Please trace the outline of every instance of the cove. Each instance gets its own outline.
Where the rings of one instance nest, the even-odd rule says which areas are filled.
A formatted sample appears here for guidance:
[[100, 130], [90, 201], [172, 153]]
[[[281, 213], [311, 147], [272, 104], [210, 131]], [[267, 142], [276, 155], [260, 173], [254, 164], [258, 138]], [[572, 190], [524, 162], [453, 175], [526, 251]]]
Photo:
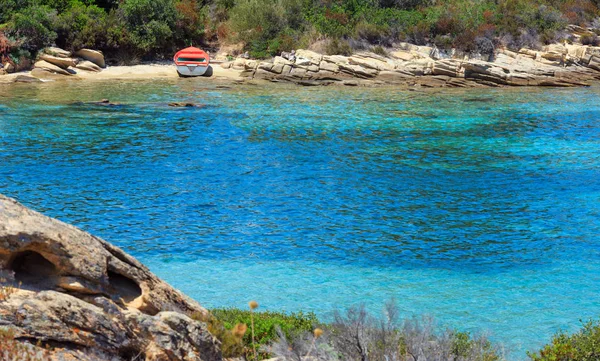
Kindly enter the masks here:
[[[521, 359], [560, 329], [575, 330], [580, 320], [599, 316], [600, 307], [596, 301], [600, 288], [599, 230], [600, 202], [600, 88], [404, 91], [387, 88], [362, 89], [245, 86], [219, 87], [187, 80], [17, 85], [0, 88], [0, 191], [38, 210], [96, 234], [127, 250], [168, 282], [208, 307], [243, 306], [252, 298], [268, 309], [314, 311], [325, 319], [331, 311], [362, 302], [376, 312], [388, 298], [396, 298], [405, 317], [429, 313], [442, 324], [473, 332], [488, 332], [510, 352], [509, 359]], [[205, 106], [192, 108], [169, 108], [169, 102], [191, 102]], [[104, 98], [119, 104], [112, 107], [86, 103]]]

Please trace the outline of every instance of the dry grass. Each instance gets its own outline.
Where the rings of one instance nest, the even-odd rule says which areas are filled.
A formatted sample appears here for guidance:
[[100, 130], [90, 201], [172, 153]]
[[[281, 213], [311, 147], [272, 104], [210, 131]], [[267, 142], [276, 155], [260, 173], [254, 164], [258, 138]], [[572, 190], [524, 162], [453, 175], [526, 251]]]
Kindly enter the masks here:
[[25, 342], [15, 339], [14, 331], [7, 329], [0, 329], [0, 360], [7, 361], [46, 361], [50, 360], [50, 352], [46, 349], [40, 347], [39, 345], [35, 346]]
[[21, 283], [20, 283], [16, 286], [9, 284], [5, 278], [0, 278], [0, 302], [7, 300], [11, 295], [18, 291], [21, 287]]

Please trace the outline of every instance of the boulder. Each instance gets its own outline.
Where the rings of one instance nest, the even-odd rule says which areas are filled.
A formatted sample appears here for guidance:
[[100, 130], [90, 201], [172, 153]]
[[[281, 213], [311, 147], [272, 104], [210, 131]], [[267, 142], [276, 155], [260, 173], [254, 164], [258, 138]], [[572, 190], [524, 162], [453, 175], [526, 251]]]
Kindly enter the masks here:
[[415, 78], [410, 74], [408, 74], [404, 72], [398, 71], [382, 71], [378, 74], [377, 79], [390, 83], [406, 83], [408, 79], [410, 79]]
[[49, 72], [57, 74], [69, 76], [73, 74], [67, 70], [43, 60], [39, 60], [41, 61], [37, 61], [34, 65], [34, 69], [43, 69]]
[[357, 77], [364, 78], [370, 78], [376, 76], [378, 73], [378, 71], [374, 69], [369, 68], [365, 68], [361, 66], [357, 65], [343, 64], [338, 64], [339, 68], [340, 66], [340, 71], [342, 71], [350, 74]]
[[465, 79], [475, 79], [497, 84], [507, 84], [507, 79], [510, 72], [506, 69], [495, 65], [490, 63], [480, 62], [469, 62], [462, 65], [465, 70]]
[[55, 57], [62, 58], [70, 58], [73, 54], [70, 52], [57, 47], [49, 47], [42, 50], [42, 54], [47, 54]]
[[295, 54], [296, 56], [296, 65], [307, 65], [307, 66], [311, 64], [316, 65], [318, 66], [323, 58], [323, 55], [310, 50], [298, 49]]
[[33, 76], [27, 75], [18, 75], [15, 79], [14, 81], [16, 82], [27, 83], [37, 83], [42, 82], [41, 80]]
[[8, 73], [12, 73], [15, 72], [15, 67], [12, 63], [8, 62], [4, 63], [3, 69]]
[[107, 65], [105, 65], [105, 60], [103, 54], [99, 51], [88, 49], [80, 49], [73, 54], [76, 56], [92, 62], [102, 68], [103, 68]]
[[389, 54], [392, 56], [400, 60], [405, 61], [410, 61], [416, 58], [421, 58], [421, 56], [419, 53], [412, 51], [401, 50], [397, 51], [394, 51]]
[[277, 74], [281, 74], [283, 70], [284, 66], [285, 65], [280, 63], [276, 63], [271, 67], [270, 72]]
[[348, 62], [351, 64], [360, 66], [380, 71], [383, 70], [392, 70], [394, 67], [394, 63], [385, 58], [372, 53], [358, 53], [348, 58]]
[[336, 73], [339, 72], [339, 66], [334, 63], [333, 63], [326, 61], [321, 61], [319, 68], [322, 70], [328, 71]]
[[444, 75], [452, 77], [459, 77], [460, 62], [453, 60], [449, 59], [447, 60], [441, 60], [434, 62], [432, 69], [432, 75]]
[[588, 64], [588, 67], [595, 70], [600, 71], [600, 56], [592, 56]]
[[274, 63], [262, 62], [258, 64], [258, 69], [265, 70], [270, 72], [273, 67]]
[[307, 70], [303, 68], [299, 67], [294, 67], [290, 70], [289, 75], [290, 76], [295, 78], [302, 79], [305, 75], [306, 77]]
[[102, 69], [97, 65], [96, 64], [86, 60], [80, 62], [76, 65], [76, 69], [78, 69], [93, 72], [100, 72]]
[[65, 76], [65, 74], [63, 73], [59, 73], [45, 69], [46, 68], [35, 68], [31, 70], [30, 75], [36, 78], [43, 80], [59, 80], [76, 79], [76, 77], [69, 76]]
[[255, 70], [259, 64], [258, 61], [254, 60], [246, 60], [245, 64], [244, 65], [244, 69], [247, 70]]
[[38, 342], [50, 345], [50, 351], [54, 353], [77, 351], [86, 354], [107, 354], [111, 357], [90, 359], [123, 361], [135, 358], [149, 360], [194, 360], [217, 361], [222, 359], [218, 341], [208, 332], [205, 324], [190, 318], [191, 314], [208, 315], [205, 309], [158, 278], [135, 259], [120, 249], [75, 227], [42, 215], [23, 206], [13, 199], [0, 195], [0, 278], [11, 284], [20, 284], [19, 290], [9, 293], [0, 304], [0, 316], [2, 327], [11, 329], [18, 340], [26, 340], [34, 344]]
[[79, 61], [76, 59], [61, 57], [57, 57], [52, 55], [44, 54], [40, 54], [38, 58], [42, 60], [57, 66], [63, 69], [66, 69], [70, 67], [76, 67], [76, 66]]
[[518, 51], [518, 53], [521, 55], [528, 57], [532, 59], [536, 59], [538, 56], [538, 52], [530, 49], [524, 48], [523, 48]]
[[238, 70], [245, 70], [246, 68], [246, 59], [239, 57], [235, 59], [232, 65], [232, 68]]
[[273, 63], [277, 65], [277, 64], [286, 65], [290, 65], [294, 64], [294, 63], [280, 56], [275, 56], [273, 60]]

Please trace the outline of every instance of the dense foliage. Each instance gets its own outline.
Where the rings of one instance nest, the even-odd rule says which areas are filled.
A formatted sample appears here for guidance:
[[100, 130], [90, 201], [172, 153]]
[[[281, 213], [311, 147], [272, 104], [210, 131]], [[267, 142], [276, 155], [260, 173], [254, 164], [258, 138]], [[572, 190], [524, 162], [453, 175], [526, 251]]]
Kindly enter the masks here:
[[542, 350], [538, 353], [532, 353], [528, 356], [534, 361], [595, 361], [600, 360], [600, 322], [594, 321], [590, 321], [585, 324], [581, 330], [573, 334], [562, 332], [557, 333], [553, 338], [550, 344], [544, 346]]
[[[223, 43], [242, 43], [253, 56], [264, 57], [315, 44], [323, 44], [320, 50], [328, 52], [348, 52], [352, 49], [376, 46], [387, 46], [403, 41], [419, 44], [433, 44], [440, 48], [449, 48], [486, 53], [501, 45], [516, 49], [523, 46], [536, 47], [550, 42], [566, 40], [565, 25], [570, 24], [585, 26], [592, 24], [600, 25], [599, 0], [119, 0], [0, 0], [0, 43], [4, 40], [10, 43], [9, 48], [29, 51], [33, 54], [41, 48], [53, 44], [69, 49], [88, 47], [100, 49], [110, 56], [132, 59], [145, 58], [158, 58], [169, 55], [182, 46], [197, 45], [210, 48]], [[597, 35], [587, 35], [585, 41], [591, 43], [597, 42]], [[0, 49], [6, 58], [6, 49]]]

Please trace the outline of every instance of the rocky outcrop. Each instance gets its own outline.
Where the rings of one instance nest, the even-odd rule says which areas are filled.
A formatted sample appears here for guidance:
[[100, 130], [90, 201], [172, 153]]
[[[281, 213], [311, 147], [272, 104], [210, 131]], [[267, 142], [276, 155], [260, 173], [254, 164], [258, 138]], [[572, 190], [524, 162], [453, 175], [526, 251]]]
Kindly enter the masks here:
[[67, 57], [59, 57], [51, 55], [45, 54], [40, 54], [38, 58], [41, 60], [45, 61], [59, 67], [63, 69], [67, 69], [70, 67], [76, 67], [78, 62], [79, 62], [78, 59], [75, 59]]
[[348, 56], [329, 56], [302, 49], [276, 57], [269, 61], [260, 61], [239, 58], [232, 62], [221, 64], [225, 68], [243, 70], [241, 75], [248, 78], [292, 82], [302, 85], [327, 85], [331, 84], [350, 85], [389, 84], [411, 86], [434, 87], [485, 87], [508, 86], [556, 86], [565, 87], [589, 85], [591, 81], [600, 79], [600, 47], [592, 47], [580, 45], [550, 45], [539, 51], [522, 49], [518, 52], [501, 49], [488, 61], [480, 56], [472, 56], [456, 51], [443, 54], [436, 48], [406, 44], [401, 44], [400, 48], [393, 51], [387, 56], [366, 52], [361, 52]]
[[102, 69], [97, 65], [89, 61], [85, 60], [83, 61], [81, 61], [75, 66], [77, 70], [78, 69], [93, 72], [100, 72]]
[[83, 59], [91, 62], [102, 68], [106, 67], [104, 56], [100, 51], [89, 49], [80, 49], [74, 53], [74, 55]]
[[34, 65], [34, 69], [42, 69], [52, 73], [61, 75], [65, 75], [69, 76], [74, 74], [67, 70], [68, 66], [67, 68], [63, 68], [54, 64], [51, 63], [44, 60], [38, 60]]
[[[12, 199], [0, 195], [0, 269], [4, 283], [20, 285], [19, 289], [0, 299], [0, 328], [8, 328], [15, 332], [15, 339], [47, 345], [57, 358], [64, 353], [81, 360], [77, 355], [94, 355], [93, 360], [129, 360], [135, 357], [139, 360], [221, 360], [220, 344], [208, 331], [205, 324], [191, 319], [192, 313], [207, 314], [205, 309], [158, 278], [135, 259], [111, 244], [74, 227], [32, 211]], [[111, 355], [107, 359], [97, 355]]]

